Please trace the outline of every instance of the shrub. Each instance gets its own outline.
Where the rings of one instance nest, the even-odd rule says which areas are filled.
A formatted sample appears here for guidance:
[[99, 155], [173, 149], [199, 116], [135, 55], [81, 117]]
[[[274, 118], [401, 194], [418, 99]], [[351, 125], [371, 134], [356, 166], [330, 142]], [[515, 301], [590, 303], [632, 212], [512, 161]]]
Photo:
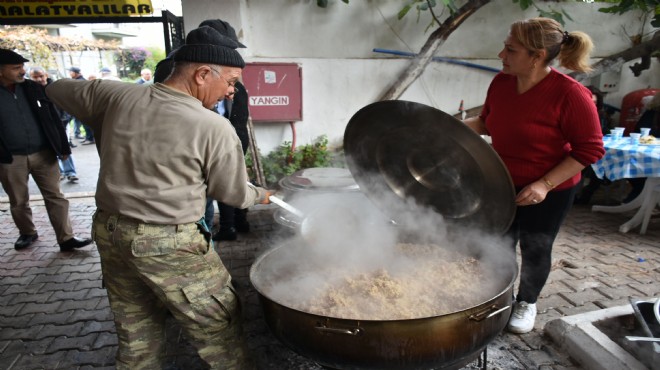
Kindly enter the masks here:
[[[290, 142], [285, 141], [277, 148], [264, 157], [259, 154], [266, 184], [259, 184], [271, 189], [277, 188], [279, 180], [301, 169], [316, 167], [325, 167], [344, 166], [341, 160], [337, 161], [328, 149], [328, 140], [326, 136], [322, 135], [316, 139], [310, 144], [297, 147], [295, 151], [292, 151]], [[249, 176], [253, 181], [256, 177], [251, 152], [246, 155], [246, 164], [248, 168]]]

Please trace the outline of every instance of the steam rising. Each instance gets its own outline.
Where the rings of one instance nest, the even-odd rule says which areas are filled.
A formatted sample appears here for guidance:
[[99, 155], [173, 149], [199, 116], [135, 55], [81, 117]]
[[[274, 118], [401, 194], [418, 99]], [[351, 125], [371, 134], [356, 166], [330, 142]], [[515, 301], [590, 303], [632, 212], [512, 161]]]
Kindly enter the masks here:
[[[515, 254], [510, 242], [499, 236], [483, 234], [475, 227], [447, 223], [440, 214], [410, 199], [402, 199], [387, 188], [365, 195], [361, 193], [315, 194], [300, 194], [287, 201], [304, 212], [306, 216], [298, 233], [292, 238], [281, 243], [278, 249], [257, 262], [252, 280], [256, 288], [270, 299], [287, 306], [307, 299], [342, 277], [346, 271], [363, 272], [385, 269], [392, 275], [403, 274], [416, 269], [423, 261], [402, 255], [396, 245], [403, 242], [424, 245], [436, 245], [477, 258], [493, 276], [473, 282], [487, 292], [489, 298], [495, 297], [510, 286], [515, 275]], [[433, 282], [424, 282], [422, 287], [408, 287], [423, 294], [424, 290], [434, 289]]]

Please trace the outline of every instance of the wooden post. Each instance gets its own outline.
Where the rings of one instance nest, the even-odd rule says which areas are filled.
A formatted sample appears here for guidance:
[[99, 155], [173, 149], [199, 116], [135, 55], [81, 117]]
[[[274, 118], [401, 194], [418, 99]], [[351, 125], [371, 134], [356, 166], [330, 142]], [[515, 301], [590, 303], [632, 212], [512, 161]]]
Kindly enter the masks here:
[[254, 136], [253, 123], [251, 117], [248, 117], [247, 126], [248, 130], [249, 142], [249, 149], [252, 155], [253, 168], [255, 173], [256, 181], [259, 186], [266, 187], [266, 183], [265, 178], [261, 164], [257, 145], [255, 135]]

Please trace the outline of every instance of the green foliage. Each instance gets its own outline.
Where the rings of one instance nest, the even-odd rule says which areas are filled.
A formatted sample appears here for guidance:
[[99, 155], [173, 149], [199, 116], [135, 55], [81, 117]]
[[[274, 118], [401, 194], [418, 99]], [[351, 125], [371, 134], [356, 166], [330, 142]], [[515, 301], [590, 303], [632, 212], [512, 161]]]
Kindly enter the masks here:
[[[316, 167], [329, 167], [333, 165], [332, 157], [328, 150], [328, 138], [324, 135], [319, 137], [311, 144], [297, 147], [295, 151], [291, 151], [291, 142], [284, 142], [276, 149], [271, 152], [265, 157], [260, 156], [266, 184], [260, 184], [270, 188], [276, 188], [279, 180], [301, 169]], [[257, 178], [254, 174], [254, 168], [251, 152], [246, 157], [246, 164], [251, 179]]]
[[127, 77], [131, 75], [139, 74], [144, 65], [147, 58], [151, 57], [152, 53], [144, 48], [140, 47], [133, 48], [130, 48], [118, 50], [115, 54], [115, 60], [120, 67], [119, 69], [120, 73], [120, 77]]
[[652, 13], [654, 16], [651, 22], [651, 25], [656, 28], [660, 28], [660, 0], [594, 0], [603, 3], [616, 4], [608, 7], [604, 7], [599, 9], [600, 12], [615, 14], [622, 14], [634, 10], [640, 10], [645, 13]]
[[[614, 4], [611, 6], [599, 9], [600, 12], [615, 14], [622, 14], [632, 10], [640, 10], [646, 13], [653, 13], [654, 16], [651, 22], [652, 27], [660, 28], [660, 0], [575, 0], [581, 2], [596, 2]], [[569, 14], [563, 10], [556, 10], [552, 9], [546, 10], [537, 6], [534, 0], [511, 0], [515, 3], [519, 3], [521, 9], [525, 10], [531, 7], [536, 8], [540, 16], [554, 19], [563, 25], [565, 24], [564, 18], [573, 21]], [[437, 4], [437, 0], [406, 0], [407, 2], [397, 15], [399, 20], [406, 16], [414, 7], [417, 11], [417, 20], [419, 21], [421, 13], [425, 11], [432, 11]], [[459, 9], [455, 2], [458, 0], [441, 0], [443, 6], [448, 9], [452, 15]], [[328, 4], [328, 0], [317, 0], [317, 6], [326, 8]], [[427, 30], [437, 21], [433, 15], [433, 19]], [[341, 0], [348, 5], [349, 0]]]
[[[149, 68], [153, 73], [158, 62], [165, 58], [166, 56], [164, 49], [157, 47], [151, 47], [146, 50], [152, 54], [146, 58], [143, 68]], [[137, 78], [139, 76], [139, 75], [135, 77]]]
[[[400, 21], [410, 10], [414, 8], [417, 10], [417, 14], [418, 20], [422, 11], [428, 11], [433, 8], [438, 4], [435, 0], [412, 0], [407, 4], [399, 11], [397, 16]], [[442, 0], [444, 6], [450, 9], [453, 14], [457, 9], [454, 3], [454, 0]]]

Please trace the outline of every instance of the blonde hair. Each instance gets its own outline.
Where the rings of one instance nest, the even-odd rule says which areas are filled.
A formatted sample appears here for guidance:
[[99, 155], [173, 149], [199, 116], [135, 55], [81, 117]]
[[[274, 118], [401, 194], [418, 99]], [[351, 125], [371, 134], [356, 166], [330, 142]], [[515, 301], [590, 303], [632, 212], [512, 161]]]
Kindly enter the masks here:
[[590, 37], [586, 33], [579, 31], [568, 32], [563, 31], [560, 23], [550, 18], [538, 17], [514, 22], [511, 26], [511, 35], [519, 41], [530, 53], [535, 54], [542, 50], [547, 50], [547, 56], [545, 62], [548, 66], [556, 57], [561, 67], [579, 72], [587, 72], [592, 71], [589, 62], [589, 56], [593, 48], [593, 43]]

